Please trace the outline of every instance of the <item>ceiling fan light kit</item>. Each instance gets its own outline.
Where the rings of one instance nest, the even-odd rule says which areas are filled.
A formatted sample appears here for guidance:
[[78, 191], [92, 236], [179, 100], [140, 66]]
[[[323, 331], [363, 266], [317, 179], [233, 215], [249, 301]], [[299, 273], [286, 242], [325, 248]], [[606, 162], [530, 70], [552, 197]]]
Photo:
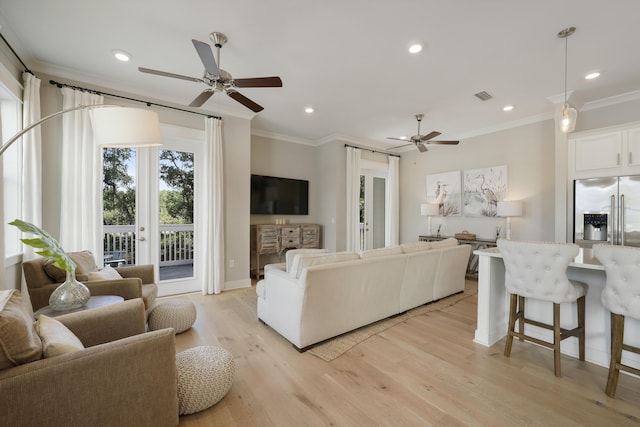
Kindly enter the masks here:
[[576, 27], [569, 27], [564, 29], [557, 34], [558, 37], [565, 39], [565, 59], [564, 82], [564, 102], [563, 107], [557, 120], [559, 126], [559, 130], [563, 133], [571, 132], [575, 129], [577, 118], [577, 110], [570, 105], [567, 98], [567, 87], [568, 53], [568, 37], [575, 33]]
[[207, 84], [210, 88], [204, 90], [188, 105], [192, 107], [200, 107], [216, 92], [223, 92], [236, 101], [256, 113], [265, 109], [258, 104], [237, 91], [237, 88], [282, 87], [282, 81], [278, 76], [234, 79], [230, 73], [220, 68], [220, 50], [228, 41], [227, 36], [219, 32], [212, 32], [209, 37], [216, 49], [216, 57], [214, 57], [212, 47], [207, 43], [192, 39], [192, 43], [204, 67], [204, 73], [202, 78], [196, 78], [147, 68], [139, 67], [139, 72]]

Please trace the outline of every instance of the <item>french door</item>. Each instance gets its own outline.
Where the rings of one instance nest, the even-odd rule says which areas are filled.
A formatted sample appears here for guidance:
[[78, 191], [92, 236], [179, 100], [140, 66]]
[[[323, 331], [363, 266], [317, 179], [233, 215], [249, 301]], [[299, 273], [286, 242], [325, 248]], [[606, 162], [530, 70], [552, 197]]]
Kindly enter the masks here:
[[153, 264], [160, 296], [197, 291], [201, 289], [202, 246], [196, 237], [200, 226], [202, 195], [204, 188], [203, 165], [205, 153], [204, 131], [162, 124], [163, 147], [157, 148], [121, 149], [105, 149], [104, 160], [104, 184], [105, 264], [117, 265], [128, 264]]
[[360, 184], [360, 250], [380, 248], [385, 247], [385, 218], [386, 186], [387, 170], [365, 169], [361, 169]]

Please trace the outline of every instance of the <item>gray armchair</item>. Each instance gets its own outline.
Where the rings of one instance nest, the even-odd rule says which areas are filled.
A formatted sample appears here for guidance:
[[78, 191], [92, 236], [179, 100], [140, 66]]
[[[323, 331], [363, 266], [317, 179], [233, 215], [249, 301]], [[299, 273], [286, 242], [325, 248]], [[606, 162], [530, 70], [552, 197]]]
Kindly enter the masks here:
[[[123, 277], [121, 279], [89, 281], [87, 277], [87, 273], [98, 271], [93, 255], [88, 251], [72, 252], [68, 254], [77, 265], [76, 278], [88, 287], [92, 296], [103, 295], [115, 295], [120, 296], [127, 300], [135, 298], [143, 298], [147, 315], [152, 308], [157, 295], [158, 289], [155, 282], [153, 265], [139, 265], [118, 267], [114, 269]], [[51, 265], [50, 260], [40, 257], [35, 259], [24, 262], [22, 266], [33, 310], [35, 311], [49, 304], [49, 298], [51, 294], [64, 280], [65, 276], [63, 271]]]
[[37, 360], [0, 370], [0, 388], [2, 397], [0, 401], [0, 425], [15, 426], [174, 426], [178, 424], [177, 376], [174, 330], [166, 329], [146, 333], [144, 305], [140, 298], [125, 302], [55, 317], [79, 338], [85, 349], [48, 358]]

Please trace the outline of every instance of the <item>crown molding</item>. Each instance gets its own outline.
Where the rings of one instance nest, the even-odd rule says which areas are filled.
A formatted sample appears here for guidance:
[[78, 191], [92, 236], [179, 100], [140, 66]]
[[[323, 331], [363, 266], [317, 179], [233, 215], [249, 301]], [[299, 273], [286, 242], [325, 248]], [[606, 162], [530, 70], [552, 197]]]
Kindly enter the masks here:
[[601, 108], [607, 107], [627, 102], [633, 101], [640, 100], [640, 89], [635, 91], [629, 92], [593, 101], [585, 102], [583, 107], [580, 111], [586, 111]]
[[257, 136], [267, 138], [274, 139], [286, 142], [294, 143], [311, 146], [318, 146], [319, 144], [315, 141], [297, 137], [290, 136], [262, 130], [251, 128], [251, 136]]

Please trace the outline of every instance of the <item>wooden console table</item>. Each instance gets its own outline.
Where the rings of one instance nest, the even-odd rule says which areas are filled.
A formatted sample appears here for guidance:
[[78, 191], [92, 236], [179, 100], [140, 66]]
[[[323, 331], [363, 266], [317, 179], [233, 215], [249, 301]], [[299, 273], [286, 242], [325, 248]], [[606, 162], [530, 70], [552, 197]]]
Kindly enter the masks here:
[[264, 273], [264, 263], [260, 260], [264, 256], [271, 256], [281, 262], [283, 254], [289, 249], [306, 248], [320, 248], [320, 224], [256, 224], [251, 226], [250, 233], [251, 239], [250, 244], [251, 252], [250, 273], [258, 280]]
[[[466, 276], [476, 278], [478, 275], [478, 255], [473, 253], [477, 250], [487, 249], [497, 246], [496, 241], [487, 239], [456, 239], [462, 244], [466, 244], [471, 245], [471, 252], [467, 268]], [[439, 241], [455, 236], [419, 236], [419, 241]]]

